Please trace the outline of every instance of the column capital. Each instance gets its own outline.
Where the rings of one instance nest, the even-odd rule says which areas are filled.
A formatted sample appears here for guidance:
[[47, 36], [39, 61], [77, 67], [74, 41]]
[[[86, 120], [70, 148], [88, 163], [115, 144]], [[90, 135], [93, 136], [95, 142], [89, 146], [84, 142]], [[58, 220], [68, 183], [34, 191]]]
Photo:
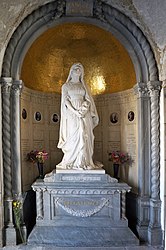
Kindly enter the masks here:
[[1, 76], [0, 81], [1, 86], [3, 84], [8, 84], [6, 83], [11, 84], [13, 83], [13, 78], [11, 77], [2, 77]]
[[150, 94], [150, 96], [159, 95], [162, 85], [162, 82], [160, 81], [149, 81], [147, 84], [148, 90]]
[[149, 94], [147, 84], [142, 82], [138, 82], [140, 83], [136, 83], [136, 85], [132, 88], [134, 89], [134, 93], [139, 97], [149, 97]]
[[159, 199], [155, 199], [151, 198], [150, 201], [150, 206], [154, 208], [160, 208], [161, 206], [161, 200]]
[[0, 79], [0, 83], [2, 87], [2, 93], [4, 93], [9, 94], [11, 90], [12, 82], [13, 84], [13, 79], [10, 77], [3, 77]]
[[12, 89], [13, 93], [16, 93], [14, 94], [19, 93], [20, 93], [23, 87], [23, 83], [22, 80], [15, 80], [14, 82], [13, 80]]

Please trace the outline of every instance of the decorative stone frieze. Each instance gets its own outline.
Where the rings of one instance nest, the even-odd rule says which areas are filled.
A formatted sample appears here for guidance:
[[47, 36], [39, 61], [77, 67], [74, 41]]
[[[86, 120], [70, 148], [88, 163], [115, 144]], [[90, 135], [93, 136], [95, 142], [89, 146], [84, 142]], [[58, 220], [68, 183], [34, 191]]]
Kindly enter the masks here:
[[82, 16], [86, 17], [86, 16], [90, 17], [88, 16], [93, 16], [93, 0], [79, 0], [81, 1], [73, 0], [69, 0], [71, 1], [66, 1], [66, 15], [69, 16]]
[[[94, 206], [90, 209], [73, 209], [70, 205], [66, 205], [64, 199], [62, 198], [58, 198], [56, 199], [55, 200], [55, 205], [56, 205], [60, 206], [63, 210], [73, 216], [80, 217], [88, 217], [92, 216], [97, 213], [105, 206], [109, 205], [109, 200], [104, 198], [102, 198], [97, 200], [93, 200], [87, 201], [86, 199], [86, 203], [89, 205], [90, 204], [91, 206], [97, 203], [98, 204]], [[82, 203], [82, 206], [86, 204], [85, 203], [83, 200], [77, 202], [80, 206]], [[76, 204], [76, 202], [74, 203]]]
[[[40, 191], [45, 192], [46, 191], [50, 194], [61, 194], [66, 195], [64, 194], [68, 195], [70, 194], [75, 195], [73, 194], [78, 195], [93, 195], [91, 194], [96, 195], [112, 195], [117, 193], [121, 193], [121, 190], [106, 190], [100, 189], [102, 190], [98, 189], [97, 190], [95, 189], [76, 189], [78, 190], [72, 189], [63, 189], [63, 190], [46, 188], [47, 187], [42, 187], [41, 186]], [[39, 192], [38, 188], [37, 190], [33, 185], [33, 190], [37, 192]], [[131, 191], [128, 189], [122, 192], [126, 192], [124, 193], [129, 192]]]
[[107, 22], [107, 21], [104, 14], [103, 8], [103, 4], [101, 0], [95, 0], [94, 4], [94, 8], [93, 13], [94, 11], [94, 17], [95, 17], [102, 21], [103, 22]]
[[59, 18], [64, 15], [65, 11], [66, 1], [60, 0], [58, 0], [57, 3], [56, 9], [53, 11], [53, 14], [51, 18], [53, 20], [55, 20]]

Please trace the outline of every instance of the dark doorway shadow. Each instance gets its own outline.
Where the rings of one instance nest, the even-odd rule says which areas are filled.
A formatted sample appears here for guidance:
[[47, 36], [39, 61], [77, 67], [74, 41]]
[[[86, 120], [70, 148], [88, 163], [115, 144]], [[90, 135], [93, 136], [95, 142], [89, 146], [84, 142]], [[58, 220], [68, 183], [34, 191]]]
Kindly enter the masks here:
[[33, 228], [36, 223], [36, 194], [33, 190], [29, 190], [29, 192], [28, 190], [26, 196], [23, 207], [24, 219], [25, 224], [27, 231], [27, 237], [28, 237]]

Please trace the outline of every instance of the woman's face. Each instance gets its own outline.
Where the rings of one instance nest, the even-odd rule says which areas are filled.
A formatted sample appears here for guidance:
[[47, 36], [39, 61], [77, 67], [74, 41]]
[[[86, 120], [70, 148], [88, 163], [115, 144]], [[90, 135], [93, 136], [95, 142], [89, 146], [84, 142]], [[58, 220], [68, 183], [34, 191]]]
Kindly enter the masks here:
[[74, 75], [80, 76], [81, 75], [81, 71], [80, 67], [77, 66], [73, 68], [71, 74]]

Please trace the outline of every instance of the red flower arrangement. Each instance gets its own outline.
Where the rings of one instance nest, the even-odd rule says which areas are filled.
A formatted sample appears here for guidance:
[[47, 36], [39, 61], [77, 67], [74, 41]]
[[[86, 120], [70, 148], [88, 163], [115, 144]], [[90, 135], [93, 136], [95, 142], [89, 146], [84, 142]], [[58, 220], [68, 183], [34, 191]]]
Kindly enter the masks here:
[[130, 161], [130, 157], [129, 157], [128, 153], [126, 153], [118, 151], [113, 151], [109, 153], [109, 161], [113, 161], [111, 162], [118, 164], [124, 164], [122, 163], [128, 162]]
[[39, 163], [44, 163], [46, 159], [47, 161], [48, 157], [48, 153], [44, 150], [40, 151], [36, 150], [32, 150], [31, 152], [27, 154], [27, 160], [31, 162], [36, 163], [36, 162]]

